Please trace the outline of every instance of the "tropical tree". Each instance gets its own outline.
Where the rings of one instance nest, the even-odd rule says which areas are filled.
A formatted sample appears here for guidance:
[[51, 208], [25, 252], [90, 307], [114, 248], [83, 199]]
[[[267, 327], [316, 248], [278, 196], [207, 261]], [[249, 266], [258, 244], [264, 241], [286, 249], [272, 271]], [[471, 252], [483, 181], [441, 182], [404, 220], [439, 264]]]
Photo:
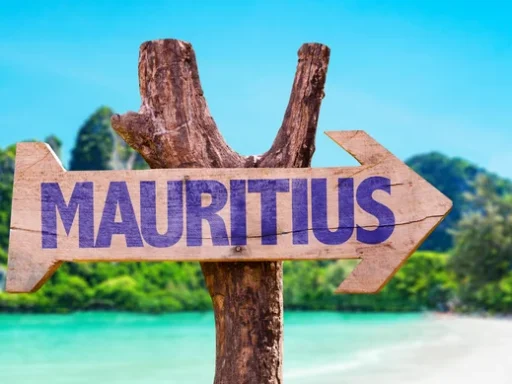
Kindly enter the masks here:
[[111, 127], [110, 119], [114, 112], [109, 107], [100, 107], [89, 117], [79, 130], [70, 162], [70, 170], [97, 170], [120, 169], [146, 169], [147, 165], [140, 155], [126, 144]]
[[77, 136], [70, 163], [70, 170], [105, 170], [110, 168], [114, 146], [114, 140], [112, 130], [110, 124], [110, 119], [113, 113], [111, 109], [107, 107], [99, 107], [86, 121], [79, 130]]
[[464, 216], [459, 222], [454, 233], [456, 245], [450, 263], [450, 268], [454, 271], [459, 287], [459, 296], [462, 308], [471, 309], [499, 310], [493, 303], [511, 289], [512, 257], [512, 195], [499, 196], [496, 192], [496, 187], [490, 178], [482, 176], [476, 179], [475, 192], [466, 196], [469, 203], [474, 207], [474, 211]]

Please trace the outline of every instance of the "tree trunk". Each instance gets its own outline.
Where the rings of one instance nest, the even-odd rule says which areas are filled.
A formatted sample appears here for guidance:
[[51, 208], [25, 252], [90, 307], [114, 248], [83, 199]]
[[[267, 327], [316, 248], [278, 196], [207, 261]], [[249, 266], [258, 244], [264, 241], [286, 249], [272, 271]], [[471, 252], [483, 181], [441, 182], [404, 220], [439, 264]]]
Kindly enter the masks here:
[[[208, 109], [201, 86], [194, 52], [190, 43], [167, 39], [146, 42], [141, 45], [139, 60], [139, 79], [142, 104], [139, 113], [130, 112], [112, 117], [112, 126], [128, 144], [140, 153], [152, 168], [198, 167], [209, 168], [276, 167], [309, 167], [314, 150], [314, 140], [329, 58], [329, 48], [319, 44], [304, 44], [299, 51], [299, 61], [290, 99], [282, 125], [270, 150], [261, 156], [244, 157], [232, 150], [222, 138]], [[282, 262], [225, 262], [221, 263], [201, 263], [207, 287], [212, 298], [216, 325], [216, 363], [215, 384], [282, 384], [283, 309]]]

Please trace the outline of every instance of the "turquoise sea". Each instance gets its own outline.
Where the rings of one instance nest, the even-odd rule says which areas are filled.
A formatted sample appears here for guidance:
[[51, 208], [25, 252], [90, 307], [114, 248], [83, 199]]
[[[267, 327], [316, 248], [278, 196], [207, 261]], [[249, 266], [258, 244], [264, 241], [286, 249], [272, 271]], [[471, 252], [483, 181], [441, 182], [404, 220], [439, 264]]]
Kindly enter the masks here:
[[[156, 316], [119, 313], [103, 313], [91, 312], [66, 315], [0, 315], [0, 383], [17, 384], [58, 384], [81, 383], [107, 384], [188, 383], [213, 383], [214, 361], [214, 322], [212, 313], [185, 313]], [[361, 314], [288, 312], [285, 317], [284, 380], [286, 384], [365, 382], [365, 376], [369, 381], [428, 346], [447, 342], [441, 323], [429, 315]]]

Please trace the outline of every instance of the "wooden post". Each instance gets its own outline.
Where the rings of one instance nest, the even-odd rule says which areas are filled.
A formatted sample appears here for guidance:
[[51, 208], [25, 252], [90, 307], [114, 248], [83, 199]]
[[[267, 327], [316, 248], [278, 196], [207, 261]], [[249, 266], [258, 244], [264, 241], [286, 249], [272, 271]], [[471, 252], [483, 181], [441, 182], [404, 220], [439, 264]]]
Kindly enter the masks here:
[[[200, 82], [196, 60], [191, 44], [176, 40], [167, 39], [146, 42], [141, 45], [139, 60], [139, 79], [142, 104], [139, 113], [130, 112], [112, 117], [112, 126], [131, 147], [138, 151], [152, 168], [181, 168], [192, 167], [215, 168], [272, 167], [309, 167], [314, 150], [314, 142], [329, 58], [329, 48], [320, 44], [304, 44], [298, 52], [299, 60], [289, 102], [282, 125], [270, 150], [258, 157], [239, 155], [226, 144], [209, 112]], [[215, 384], [282, 384], [283, 305], [282, 262], [222, 262], [224, 263], [201, 263], [207, 287], [212, 298], [216, 325], [216, 363]]]

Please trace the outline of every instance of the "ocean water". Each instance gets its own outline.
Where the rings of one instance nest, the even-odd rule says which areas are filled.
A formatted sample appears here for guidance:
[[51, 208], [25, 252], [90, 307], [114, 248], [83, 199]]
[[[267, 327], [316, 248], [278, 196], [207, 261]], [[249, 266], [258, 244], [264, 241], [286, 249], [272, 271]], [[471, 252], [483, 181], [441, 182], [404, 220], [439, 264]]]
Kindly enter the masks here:
[[[100, 313], [92, 312], [67, 315], [0, 315], [0, 383], [17, 384], [56, 384], [85, 383], [104, 384], [191, 383], [213, 383], [215, 344], [213, 313], [185, 313], [156, 316], [119, 313]], [[285, 317], [284, 382], [288, 384], [327, 383], [369, 383], [399, 370], [416, 354], [429, 347], [448, 345], [454, 341], [443, 329], [443, 325], [432, 316], [414, 314], [349, 314], [325, 312], [287, 312]]]

